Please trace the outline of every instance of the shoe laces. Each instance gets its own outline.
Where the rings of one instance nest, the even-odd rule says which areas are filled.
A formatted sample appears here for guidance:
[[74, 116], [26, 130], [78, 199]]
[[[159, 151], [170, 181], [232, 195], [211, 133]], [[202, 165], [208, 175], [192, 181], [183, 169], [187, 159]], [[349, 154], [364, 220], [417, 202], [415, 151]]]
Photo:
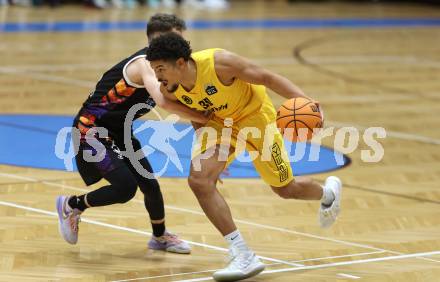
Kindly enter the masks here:
[[69, 225], [70, 223], [71, 230], [73, 230], [73, 232], [78, 233], [79, 227], [79, 222], [81, 222], [81, 220], [80, 216], [81, 212], [79, 210], [75, 209], [68, 215], [69, 221]]
[[225, 259], [226, 263], [231, 263], [238, 254], [238, 250], [236, 248], [232, 248], [230, 249], [229, 250], [228, 255]]
[[251, 264], [253, 257], [255, 254], [247, 252], [238, 252], [232, 260], [231, 259], [230, 266], [232, 268], [241, 270], [249, 266]]
[[64, 216], [65, 214], [65, 218], [69, 220], [69, 224], [71, 229], [72, 230], [76, 233], [78, 232], [79, 228], [79, 222], [81, 222], [80, 214], [83, 212], [78, 209], [72, 209], [69, 207], [70, 210], [69, 211], [65, 208], [67, 207], [69, 198], [66, 198], [64, 202], [63, 208], [62, 208]]
[[160, 242], [165, 243], [178, 244], [182, 243], [182, 240], [179, 239], [177, 235], [167, 232], [166, 232], [160, 237], [156, 237], [156, 239]]
[[326, 217], [330, 215], [330, 213], [329, 208], [327, 208], [324, 206], [323, 205], [322, 214]]
[[336, 217], [339, 206], [333, 204], [329, 207], [322, 206], [322, 213], [324, 217]]

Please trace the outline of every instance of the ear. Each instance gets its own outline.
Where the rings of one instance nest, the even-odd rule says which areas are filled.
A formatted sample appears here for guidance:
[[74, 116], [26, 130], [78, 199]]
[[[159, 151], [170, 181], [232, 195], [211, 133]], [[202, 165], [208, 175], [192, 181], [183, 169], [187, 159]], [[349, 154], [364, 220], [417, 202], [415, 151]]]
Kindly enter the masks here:
[[184, 58], [179, 58], [176, 62], [176, 66], [180, 69], [182, 69], [185, 65], [186, 67], [186, 60], [185, 62]]

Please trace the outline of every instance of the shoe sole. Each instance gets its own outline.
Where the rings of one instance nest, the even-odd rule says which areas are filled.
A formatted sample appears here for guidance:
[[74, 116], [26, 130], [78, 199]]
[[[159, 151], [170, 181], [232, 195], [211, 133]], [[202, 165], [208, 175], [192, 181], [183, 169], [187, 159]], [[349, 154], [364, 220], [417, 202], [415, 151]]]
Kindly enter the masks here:
[[261, 263], [260, 262], [259, 266], [249, 273], [245, 275], [241, 275], [221, 276], [217, 276], [217, 278], [214, 272], [213, 279], [219, 282], [226, 282], [237, 281], [249, 278], [257, 275], [262, 272], [265, 268], [265, 265]]
[[169, 247], [167, 248], [151, 246], [152, 245], [148, 244], [148, 248], [152, 250], [163, 251], [172, 253], [183, 254], [189, 254], [191, 253], [191, 249], [187, 250], [174, 249], [173, 247]]
[[184, 254], [190, 254], [191, 252], [191, 250], [187, 250], [177, 249], [170, 247], [172, 248], [167, 248], [166, 251], [171, 253]]

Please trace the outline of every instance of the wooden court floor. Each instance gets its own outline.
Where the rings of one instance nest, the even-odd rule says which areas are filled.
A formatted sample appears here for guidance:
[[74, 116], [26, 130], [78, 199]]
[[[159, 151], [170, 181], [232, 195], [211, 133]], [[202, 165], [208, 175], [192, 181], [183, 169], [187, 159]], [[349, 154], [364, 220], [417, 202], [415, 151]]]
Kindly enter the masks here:
[[[359, 147], [347, 155], [353, 160], [350, 165], [338, 171], [313, 175], [319, 181], [332, 174], [338, 175], [345, 183], [341, 218], [330, 230], [321, 230], [317, 223], [318, 203], [281, 200], [261, 180], [227, 179], [219, 188], [231, 207], [236, 222], [249, 244], [268, 263], [267, 272], [248, 281], [348, 281], [357, 279], [367, 281], [440, 281], [440, 116], [440, 30], [438, 26], [418, 27], [296, 29], [206, 30], [189, 30], [186, 34], [195, 50], [211, 47], [222, 47], [246, 56], [266, 67], [288, 77], [324, 106], [328, 128], [350, 126], [359, 130], [361, 136], [367, 127], [384, 127], [388, 137], [379, 140], [384, 149], [384, 158], [374, 164], [362, 161], [362, 150], [369, 149], [362, 139]], [[183, 280], [204, 281], [225, 264], [226, 246], [222, 237], [207, 220], [184, 179], [160, 178], [165, 200], [168, 228], [193, 243], [192, 255], [179, 255], [148, 251], [146, 245], [151, 232], [140, 193], [128, 204], [86, 210], [80, 225], [80, 242], [74, 246], [66, 244], [58, 234], [54, 205], [55, 196], [62, 194], [84, 193], [103, 184], [86, 187], [78, 175], [74, 173], [0, 165], [0, 281], [178, 281]], [[146, 43], [143, 31], [94, 32], [0, 33], [0, 114], [24, 113], [74, 115], [91, 90], [102, 72]], [[429, 6], [329, 4], [297, 4], [290, 6], [281, 1], [267, 2], [235, 2], [228, 14], [188, 10], [178, 11], [184, 19], [274, 18], [440, 18], [440, 10]], [[75, 7], [64, 7], [56, 10], [19, 8], [0, 8], [0, 22], [66, 21], [77, 20], [97, 21], [144, 20], [156, 11], [150, 9], [94, 11]], [[333, 147], [334, 136], [323, 138], [323, 145]], [[284, 100], [271, 93], [275, 107], [279, 106]]]

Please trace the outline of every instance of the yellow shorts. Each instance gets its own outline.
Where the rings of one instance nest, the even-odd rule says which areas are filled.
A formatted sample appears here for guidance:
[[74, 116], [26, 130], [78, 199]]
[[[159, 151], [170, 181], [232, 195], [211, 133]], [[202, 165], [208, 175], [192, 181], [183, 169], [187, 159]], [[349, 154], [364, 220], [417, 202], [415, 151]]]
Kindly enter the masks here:
[[[268, 184], [275, 187], [281, 187], [287, 184], [294, 179], [293, 174], [284, 144], [283, 138], [276, 126], [276, 113], [269, 98], [266, 98], [260, 110], [228, 126], [228, 119], [224, 120], [216, 117], [209, 121], [200, 133], [197, 141], [193, 147], [192, 157], [193, 161], [198, 157], [203, 158], [207, 158], [214, 153], [214, 149], [218, 144], [220, 147], [220, 152], [219, 161], [226, 161], [226, 167], [238, 156], [239, 161], [252, 161], [261, 178]], [[243, 160], [243, 155], [239, 156], [245, 148], [248, 152], [249, 159]]]

